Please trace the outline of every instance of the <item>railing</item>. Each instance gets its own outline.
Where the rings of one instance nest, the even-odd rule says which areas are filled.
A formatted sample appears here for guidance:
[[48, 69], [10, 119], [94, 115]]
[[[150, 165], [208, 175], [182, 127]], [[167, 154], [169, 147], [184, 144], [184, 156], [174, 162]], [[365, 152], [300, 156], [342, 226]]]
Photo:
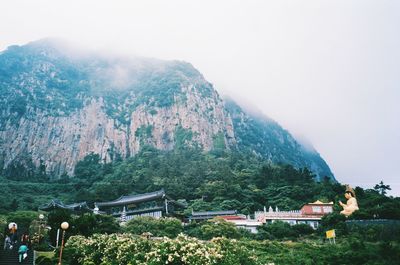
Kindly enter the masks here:
[[[125, 211], [125, 213], [128, 217], [128, 215], [133, 215], [138, 214], [136, 215], [142, 214], [154, 212], [161, 211], [165, 210], [164, 209], [163, 207], [154, 207], [150, 208], [147, 208], [132, 210]], [[124, 211], [119, 211], [117, 212], [113, 212], [112, 215], [115, 216], [120, 216], [123, 212]]]
[[291, 211], [285, 211], [269, 212], [259, 211], [255, 212], [255, 216], [257, 219], [257, 216], [274, 217], [298, 217], [302, 215], [301, 211], [299, 210], [293, 210]]

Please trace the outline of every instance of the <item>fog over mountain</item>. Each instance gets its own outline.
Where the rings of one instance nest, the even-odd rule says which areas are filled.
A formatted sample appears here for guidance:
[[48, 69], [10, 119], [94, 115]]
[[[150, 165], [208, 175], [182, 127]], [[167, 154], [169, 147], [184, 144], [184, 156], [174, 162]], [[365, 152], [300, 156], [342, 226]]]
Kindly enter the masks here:
[[[300, 3], [295, 2], [235, 1], [129, 1], [116, 3], [111, 1], [3, 1], [0, 13], [0, 51], [14, 44], [22, 45], [34, 40], [55, 36], [79, 43], [93, 51], [106, 50], [118, 53], [189, 62], [204, 75], [205, 79], [213, 84], [220, 94], [229, 94], [237, 103], [245, 99], [294, 134], [308, 139], [327, 161], [339, 182], [370, 188], [382, 180], [393, 188], [391, 194], [399, 194], [400, 186], [397, 166], [400, 162], [400, 125], [397, 121], [400, 111], [398, 86], [400, 79], [398, 73], [400, 59], [398, 27], [400, 23], [398, 13], [400, 3], [396, 1], [344, 1], [324, 2], [311, 0]], [[115, 69], [123, 81], [123, 73]]]

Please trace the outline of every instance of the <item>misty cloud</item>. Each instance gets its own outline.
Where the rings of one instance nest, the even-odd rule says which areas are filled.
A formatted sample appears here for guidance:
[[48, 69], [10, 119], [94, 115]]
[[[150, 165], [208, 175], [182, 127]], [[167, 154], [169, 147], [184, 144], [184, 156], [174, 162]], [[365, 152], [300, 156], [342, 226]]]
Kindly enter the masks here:
[[[400, 1], [344, 1], [250, 1], [106, 1], [59, 1], [41, 0], [36, 1], [3, 1], [0, 13], [0, 51], [13, 44], [22, 44], [49, 36], [60, 37], [79, 44], [94, 52], [108, 51], [129, 56], [141, 56], [172, 60], [181, 60], [192, 63], [221, 94], [227, 94], [253, 108], [257, 108], [296, 135], [303, 135], [327, 161], [339, 181], [370, 188], [381, 180], [393, 187], [392, 194], [400, 195], [400, 184], [397, 166], [400, 162], [400, 125], [398, 118], [400, 111], [400, 76], [397, 71], [400, 67], [400, 38], [398, 33]], [[99, 69], [99, 75], [114, 77], [112, 85], [118, 87], [129, 86], [126, 77], [141, 69], [137, 66], [127, 66], [121, 61], [118, 67]]]

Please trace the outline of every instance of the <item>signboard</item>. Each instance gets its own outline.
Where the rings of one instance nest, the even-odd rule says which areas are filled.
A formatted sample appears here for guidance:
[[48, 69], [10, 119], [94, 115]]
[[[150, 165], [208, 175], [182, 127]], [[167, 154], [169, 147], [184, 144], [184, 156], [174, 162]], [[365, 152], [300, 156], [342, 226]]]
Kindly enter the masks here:
[[326, 231], [326, 238], [329, 239], [330, 244], [332, 244], [332, 240], [334, 245], [335, 243], [336, 245], [335, 239], [336, 235], [335, 234], [335, 230], [334, 229]]
[[333, 229], [331, 230], [326, 231], [326, 238], [331, 239], [331, 238], [335, 238], [335, 230]]

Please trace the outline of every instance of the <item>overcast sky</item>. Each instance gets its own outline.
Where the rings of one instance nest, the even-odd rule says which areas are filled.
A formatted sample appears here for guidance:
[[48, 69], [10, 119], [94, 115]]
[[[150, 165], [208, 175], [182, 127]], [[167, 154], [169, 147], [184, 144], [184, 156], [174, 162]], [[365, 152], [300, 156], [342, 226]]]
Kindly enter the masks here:
[[70, 1], [26, 1], [14, 0], [0, 2], [0, 51], [13, 44], [21, 44], [47, 37], [60, 37], [95, 50], [106, 50], [165, 59], [187, 60], [203, 73], [221, 94], [228, 94], [259, 109], [298, 137], [308, 139], [328, 163], [337, 179], [343, 183], [370, 188], [381, 180], [392, 187], [392, 195], [400, 196], [400, 118], [400, 1], [368, 0], [302, 1], [203, 1], [150, 1]]

